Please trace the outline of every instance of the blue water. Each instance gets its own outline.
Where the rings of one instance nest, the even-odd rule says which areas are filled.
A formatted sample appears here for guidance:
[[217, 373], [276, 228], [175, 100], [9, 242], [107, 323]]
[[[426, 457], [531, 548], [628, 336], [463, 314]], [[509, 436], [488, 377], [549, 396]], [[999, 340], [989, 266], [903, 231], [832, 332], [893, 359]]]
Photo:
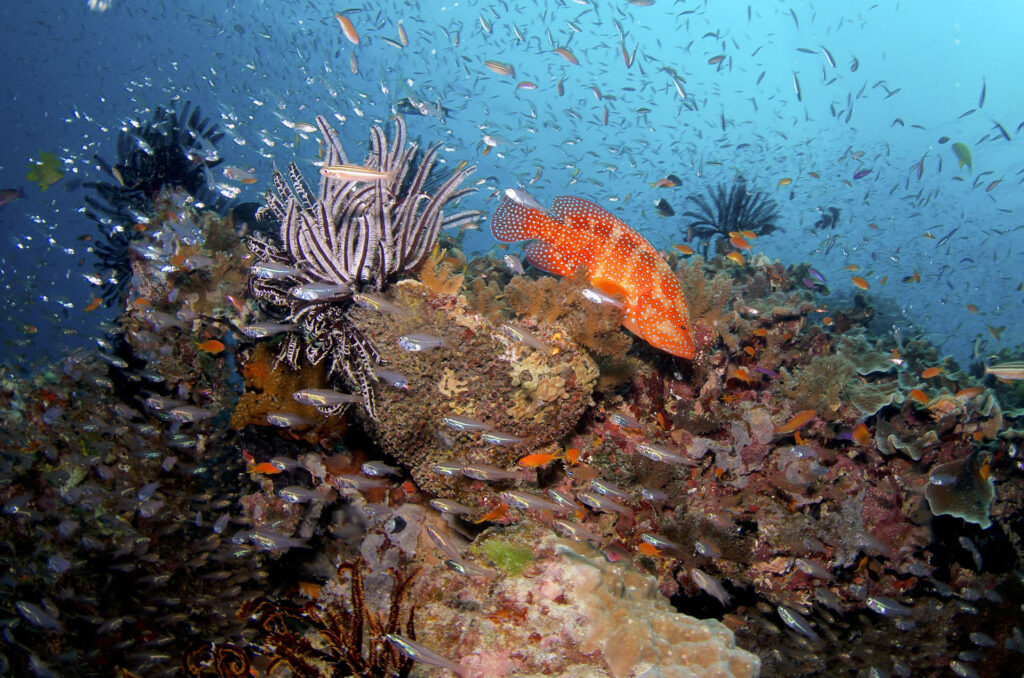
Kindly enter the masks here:
[[[261, 182], [244, 187], [241, 200], [259, 200], [274, 163], [308, 165], [318, 154], [316, 135], [299, 135], [287, 125], [322, 113], [334, 120], [352, 157], [360, 158], [371, 122], [387, 119], [393, 104], [409, 95], [453, 109], [447, 120], [409, 116], [410, 134], [425, 143], [443, 142], [448, 163], [475, 162], [480, 190], [463, 205], [491, 211], [493, 191], [524, 184], [543, 203], [562, 193], [588, 197], [611, 210], [661, 248], [683, 241], [685, 197], [741, 175], [781, 204], [780, 230], [755, 242], [755, 250], [785, 263], [809, 262], [827, 276], [837, 305], [852, 300], [851, 274], [864, 276], [871, 285], [869, 301], [884, 316], [881, 322], [918, 328], [945, 352], [966, 361], [977, 336], [987, 341], [986, 353], [1020, 346], [1022, 212], [1020, 135], [1024, 133], [1024, 93], [1019, 83], [1024, 5], [1015, 2], [863, 4], [857, 12], [832, 3], [655, 2], [648, 7], [617, 0], [544, 2], [342, 3], [263, 1], [222, 2], [113, 0], [105, 11], [92, 11], [85, 0], [3, 3], [5, 90], [0, 116], [5, 141], [0, 161], [0, 188], [24, 187], [26, 197], [0, 209], [0, 340], [5, 362], [45, 359], [90, 343], [113, 310], [84, 310], [97, 291], [82, 275], [92, 273], [94, 258], [81, 236], [96, 235], [95, 224], [79, 213], [86, 193], [76, 182], [97, 177], [92, 156], [114, 160], [117, 129], [130, 120], [147, 120], [153, 107], [189, 99], [231, 130], [220, 146], [226, 165], [256, 169]], [[44, 150], [63, 157], [68, 175], [44, 193], [25, 178], [28, 162]], [[817, 232], [818, 209], [833, 206], [842, 210], [836, 231]], [[345, 10], [361, 36], [357, 47], [346, 40], [332, 14]], [[493, 244], [485, 224], [464, 243], [471, 252], [486, 252]], [[951, 143], [964, 142], [973, 154], [973, 170], [958, 167]], [[487, 58], [513, 65], [515, 76], [500, 76], [483, 66]], [[672, 172], [684, 181], [678, 188], [654, 189], [650, 184]], [[659, 197], [670, 201], [678, 216], [660, 217], [652, 206]], [[384, 42], [398, 40], [399, 19], [409, 35], [405, 49]], [[553, 51], [557, 46], [573, 52], [577, 66]], [[682, 99], [667, 68], [685, 81]], [[484, 134], [499, 142], [484, 156]], [[637, 56], [629, 69], [620, 43]], [[536, 83], [536, 90], [516, 89], [522, 80]], [[998, 340], [986, 326], [1006, 328]], [[940, 248], [938, 240], [958, 228]]]

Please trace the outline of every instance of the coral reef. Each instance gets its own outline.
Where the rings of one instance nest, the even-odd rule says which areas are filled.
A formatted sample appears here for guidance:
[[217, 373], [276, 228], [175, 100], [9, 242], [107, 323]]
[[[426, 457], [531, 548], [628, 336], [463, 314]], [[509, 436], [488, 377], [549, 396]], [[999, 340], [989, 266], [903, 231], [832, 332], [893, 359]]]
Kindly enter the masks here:
[[522, 276], [513, 278], [504, 288], [507, 304], [515, 314], [529, 318], [540, 325], [559, 325], [565, 328], [572, 339], [598, 357], [603, 357], [624, 355], [632, 345], [632, 337], [622, 330], [622, 311], [609, 304], [596, 305], [586, 299], [581, 293], [588, 285], [582, 272], [574, 276], [561, 278], [543, 277], [536, 280]]
[[520, 571], [489, 578], [466, 578], [439, 565], [424, 574], [414, 586], [416, 597], [426, 602], [417, 610], [418, 639], [449, 657], [460, 658], [466, 677], [563, 675], [624, 678], [638, 675], [683, 676], [757, 676], [760, 663], [756, 656], [735, 646], [732, 632], [716, 620], [703, 621], [677, 613], [658, 591], [656, 579], [625, 562], [611, 563], [592, 546], [560, 539], [542, 530], [521, 527], [513, 532], [503, 531], [500, 538], [528, 546], [533, 560]]
[[[492, 257], [466, 257], [458, 237], [437, 235], [447, 225], [466, 224], [476, 213], [445, 214], [467, 172], [435, 173], [435, 146], [419, 160], [400, 120], [390, 140], [376, 127], [362, 171], [350, 168], [334, 130], [318, 118], [330, 168], [315, 198], [294, 165], [275, 179], [265, 212], [280, 219], [279, 240], [260, 235], [248, 241], [242, 212], [205, 210], [188, 193], [165, 186], [139, 204], [150, 220], [126, 239], [128, 280], [122, 312], [97, 351], [69, 356], [57, 368], [24, 380], [0, 372], [0, 502], [2, 508], [0, 673], [16, 675], [399, 675], [527, 676], [854, 675], [1004, 675], [1016, 669], [1024, 644], [1019, 618], [1024, 525], [1024, 402], [1018, 385], [985, 382], [980, 369], [964, 371], [923, 339], [875, 335], [870, 296], [831, 309], [806, 264], [786, 266], [763, 255], [667, 258], [691, 304], [696, 352], [686, 361], [631, 340], [614, 306], [595, 306], [582, 295], [583, 278], [524, 275]], [[379, 181], [341, 181], [346, 171], [379, 173]]]
[[[508, 324], [495, 326], [482, 317], [469, 311], [463, 298], [432, 294], [420, 283], [408, 279], [392, 287], [393, 303], [403, 311], [405, 318], [357, 307], [348, 312], [348, 323], [377, 347], [388, 370], [402, 376], [402, 387], [382, 388], [377, 396], [377, 419], [368, 426], [381, 449], [407, 467], [416, 483], [431, 493], [457, 498], [476, 507], [495, 497], [477, 479], [446, 477], [433, 468], [437, 464], [482, 463], [507, 468], [530, 451], [538, 451], [566, 437], [589, 405], [599, 370], [591, 357], [560, 330], [521, 327], [539, 345], [533, 346], [517, 340], [507, 332]], [[446, 417], [467, 417], [515, 439], [501, 445], [485, 441], [477, 431], [463, 431], [445, 424]], [[445, 344], [426, 352], [402, 350], [400, 337], [413, 334], [440, 338]]]

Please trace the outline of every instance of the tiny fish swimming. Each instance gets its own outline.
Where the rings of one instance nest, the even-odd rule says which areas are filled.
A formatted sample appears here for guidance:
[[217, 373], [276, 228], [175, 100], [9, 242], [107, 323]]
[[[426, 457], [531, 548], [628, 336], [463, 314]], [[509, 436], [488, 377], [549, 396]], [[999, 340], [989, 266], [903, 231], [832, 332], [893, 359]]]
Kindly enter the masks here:
[[671, 268], [646, 239], [612, 214], [584, 199], [571, 196], [559, 196], [554, 199], [548, 214], [507, 198], [503, 199], [492, 217], [491, 230], [495, 238], [503, 242], [534, 240], [525, 247], [526, 259], [537, 268], [563, 276], [573, 275], [579, 267], [585, 267], [588, 283], [605, 294], [617, 295], [625, 300], [623, 324], [628, 330], [653, 346], [678, 357], [693, 359], [695, 351], [686, 299]]

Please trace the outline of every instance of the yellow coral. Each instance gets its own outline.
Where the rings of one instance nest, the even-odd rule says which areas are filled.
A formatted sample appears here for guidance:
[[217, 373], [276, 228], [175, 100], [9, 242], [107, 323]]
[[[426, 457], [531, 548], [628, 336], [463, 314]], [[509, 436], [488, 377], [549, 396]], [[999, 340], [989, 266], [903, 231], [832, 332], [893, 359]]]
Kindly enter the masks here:
[[449, 367], [445, 369], [441, 379], [438, 383], [438, 389], [441, 394], [447, 397], [453, 397], [467, 391], [466, 381], [457, 379], [454, 371]]
[[450, 256], [448, 250], [442, 250], [437, 244], [423, 264], [419, 272], [420, 278], [424, 285], [434, 293], [455, 296], [461, 288], [465, 275], [459, 272], [465, 264], [465, 256], [456, 248]]

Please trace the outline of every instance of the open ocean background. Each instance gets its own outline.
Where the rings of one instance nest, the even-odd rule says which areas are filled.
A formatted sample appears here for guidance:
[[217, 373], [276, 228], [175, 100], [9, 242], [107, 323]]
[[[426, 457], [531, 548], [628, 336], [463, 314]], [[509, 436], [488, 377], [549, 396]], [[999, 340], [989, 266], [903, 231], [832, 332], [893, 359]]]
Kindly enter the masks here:
[[[83, 180], [100, 179], [92, 156], [115, 160], [118, 128], [149, 117], [154, 106], [191, 101], [228, 133], [219, 148], [226, 165], [255, 170], [259, 182], [242, 186], [241, 201], [259, 201], [273, 168], [295, 160], [305, 171], [318, 156], [317, 135], [297, 132], [293, 125], [325, 113], [335, 124], [356, 161], [372, 121], [385, 120], [398, 101], [410, 97], [451, 109], [445, 120], [408, 115], [409, 133], [425, 145], [441, 140], [449, 166], [469, 160], [480, 188], [462, 207], [493, 211], [495, 190], [524, 185], [542, 204], [563, 193], [586, 197], [606, 207], [662, 249], [685, 241], [685, 198], [742, 175], [751, 189], [765, 192], [780, 203], [779, 230], [754, 242], [755, 250], [787, 265], [807, 261], [828, 278], [831, 305], [847, 305], [857, 292], [849, 277], [861, 275], [871, 284], [865, 298], [878, 312], [877, 324], [923, 334], [965, 365], [978, 338], [987, 342], [981, 355], [1021, 346], [1022, 270], [1024, 89], [1020, 85], [1024, 4], [1017, 2], [839, 3], [612, 1], [361, 3], [150, 1], [53, 0], [3, 3], [5, 89], [0, 116], [5, 141], [0, 160], [0, 188], [24, 188], [25, 197], [0, 208], [0, 335], [6, 364], [48, 362], [76, 347], [89, 345], [115, 309], [85, 310], [98, 291], [84, 276], [95, 272], [88, 236], [98, 236], [95, 223], [83, 216]], [[26, 179], [27, 165], [45, 151], [62, 157], [66, 176], [44, 192]], [[468, 254], [482, 253], [495, 245], [485, 222], [463, 242]], [[357, 46], [345, 38], [333, 13], [345, 11], [361, 37]], [[828, 206], [841, 210], [837, 228], [821, 232], [813, 226]], [[953, 142], [969, 146], [974, 168], [958, 168]], [[514, 65], [515, 76], [500, 76], [484, 66], [485, 59]], [[652, 183], [671, 173], [683, 180], [678, 188], [652, 188]], [[677, 215], [662, 218], [653, 205], [663, 197]], [[567, 48], [580, 63], [573, 65], [553, 49]], [[408, 34], [408, 46], [399, 43], [398, 20]], [[497, 146], [483, 156], [485, 134]], [[636, 57], [627, 69], [622, 48]]]

